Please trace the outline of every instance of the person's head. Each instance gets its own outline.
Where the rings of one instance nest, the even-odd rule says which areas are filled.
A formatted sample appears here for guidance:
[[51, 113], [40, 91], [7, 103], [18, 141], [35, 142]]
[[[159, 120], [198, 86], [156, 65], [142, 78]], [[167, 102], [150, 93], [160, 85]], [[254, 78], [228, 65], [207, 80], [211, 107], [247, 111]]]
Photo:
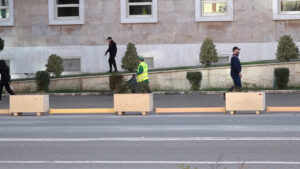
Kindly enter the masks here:
[[233, 54], [238, 55], [240, 54], [240, 50], [242, 50], [238, 47], [234, 47], [232, 51], [233, 51]]
[[138, 63], [144, 62], [144, 58], [140, 56], [138, 60], [140, 62]]
[[112, 37], [108, 37], [107, 40], [109, 43], [112, 41]]

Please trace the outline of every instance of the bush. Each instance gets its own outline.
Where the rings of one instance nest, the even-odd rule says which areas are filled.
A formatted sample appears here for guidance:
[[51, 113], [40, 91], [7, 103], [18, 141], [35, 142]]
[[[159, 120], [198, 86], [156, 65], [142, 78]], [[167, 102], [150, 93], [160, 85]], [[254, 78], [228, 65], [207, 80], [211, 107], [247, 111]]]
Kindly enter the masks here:
[[50, 73], [55, 75], [56, 77], [60, 77], [63, 71], [64, 71], [63, 64], [63, 59], [61, 57], [54, 54], [52, 54], [48, 59], [48, 63], [46, 65], [46, 69], [47, 67], [46, 71]]
[[0, 50], [1, 52], [4, 48], [5, 41], [0, 37]]
[[36, 79], [36, 86], [37, 86], [36, 88], [37, 92], [47, 92], [49, 91], [50, 77], [49, 73], [46, 71], [38, 71], [36, 74], [35, 81]]
[[275, 68], [274, 73], [276, 84], [278, 89], [284, 89], [288, 87], [289, 77], [289, 69], [287, 68]]
[[125, 70], [129, 71], [130, 72], [134, 72], [137, 68], [139, 64], [138, 59], [139, 59], [136, 49], [135, 45], [131, 43], [128, 43], [127, 48], [127, 50], [124, 57], [122, 59], [122, 65], [121, 67]]
[[295, 43], [294, 42], [290, 35], [283, 35], [280, 39], [278, 43], [278, 46], [276, 56], [277, 60], [284, 61], [288, 61], [292, 59], [297, 59], [299, 56], [299, 50]]
[[140, 82], [142, 83], [138, 83], [137, 86], [137, 93], [146, 93], [150, 92], [150, 88], [148, 83], [144, 82]]
[[117, 85], [121, 83], [122, 83], [123, 79], [123, 76], [121, 75], [111, 75], [109, 78], [109, 83], [111, 91], [114, 91], [115, 90]]
[[200, 72], [188, 72], [186, 76], [187, 80], [188, 79], [191, 84], [191, 90], [195, 91], [198, 90], [199, 90], [201, 81], [202, 79], [202, 73]]
[[211, 65], [211, 63], [215, 63], [218, 62], [217, 50], [216, 49], [212, 39], [208, 38], [206, 38], [203, 43], [201, 47], [201, 51], [199, 56], [200, 58], [200, 62], [201, 64], [205, 64], [207, 66]]
[[115, 88], [114, 93], [119, 94], [131, 93], [130, 90], [130, 84], [127, 82], [123, 80], [122, 81], [122, 82], [117, 85], [116, 86], [116, 90]]

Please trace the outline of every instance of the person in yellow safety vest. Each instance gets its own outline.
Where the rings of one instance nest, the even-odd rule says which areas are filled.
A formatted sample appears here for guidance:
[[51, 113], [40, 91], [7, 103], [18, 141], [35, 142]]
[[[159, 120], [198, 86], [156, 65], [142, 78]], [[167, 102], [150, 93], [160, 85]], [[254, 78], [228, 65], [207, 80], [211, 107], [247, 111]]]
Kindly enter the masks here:
[[[139, 65], [137, 71], [137, 81], [138, 85], [140, 83], [147, 83], [145, 84], [149, 85], [148, 67], [148, 65], [144, 62], [144, 58], [143, 57], [139, 57]], [[147, 92], [150, 93], [151, 93], [151, 91], [148, 85]]]

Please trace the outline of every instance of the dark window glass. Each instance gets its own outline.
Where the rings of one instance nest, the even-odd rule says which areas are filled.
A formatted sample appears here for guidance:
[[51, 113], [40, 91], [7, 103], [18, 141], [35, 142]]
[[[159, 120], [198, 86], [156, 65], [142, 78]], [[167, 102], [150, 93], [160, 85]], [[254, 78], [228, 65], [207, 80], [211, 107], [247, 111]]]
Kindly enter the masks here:
[[130, 3], [134, 3], [145, 2], [152, 2], [152, 0], [129, 0]]
[[77, 7], [58, 7], [58, 17], [75, 17], [73, 16], [78, 17], [79, 15], [79, 8]]
[[139, 6], [130, 5], [129, 8], [129, 15], [151, 15], [152, 13], [151, 9], [151, 5], [147, 5]]
[[0, 6], [8, 6], [8, 0], [0, 0]]
[[79, 0], [57, 0], [57, 4], [59, 5], [64, 4], [79, 4]]

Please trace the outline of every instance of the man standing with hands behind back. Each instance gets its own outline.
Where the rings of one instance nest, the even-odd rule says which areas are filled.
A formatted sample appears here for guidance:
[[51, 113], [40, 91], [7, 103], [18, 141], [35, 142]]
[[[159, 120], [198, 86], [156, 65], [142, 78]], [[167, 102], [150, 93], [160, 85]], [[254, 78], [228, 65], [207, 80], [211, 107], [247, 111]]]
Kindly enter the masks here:
[[109, 43], [109, 47], [107, 51], [105, 53], [105, 57], [108, 53], [110, 54], [109, 61], [110, 71], [108, 72], [112, 72], [112, 66], [114, 66], [115, 72], [118, 72], [116, 63], [115, 59], [117, 52], [117, 46], [115, 42], [113, 41], [112, 37], [108, 37], [107, 40]]

